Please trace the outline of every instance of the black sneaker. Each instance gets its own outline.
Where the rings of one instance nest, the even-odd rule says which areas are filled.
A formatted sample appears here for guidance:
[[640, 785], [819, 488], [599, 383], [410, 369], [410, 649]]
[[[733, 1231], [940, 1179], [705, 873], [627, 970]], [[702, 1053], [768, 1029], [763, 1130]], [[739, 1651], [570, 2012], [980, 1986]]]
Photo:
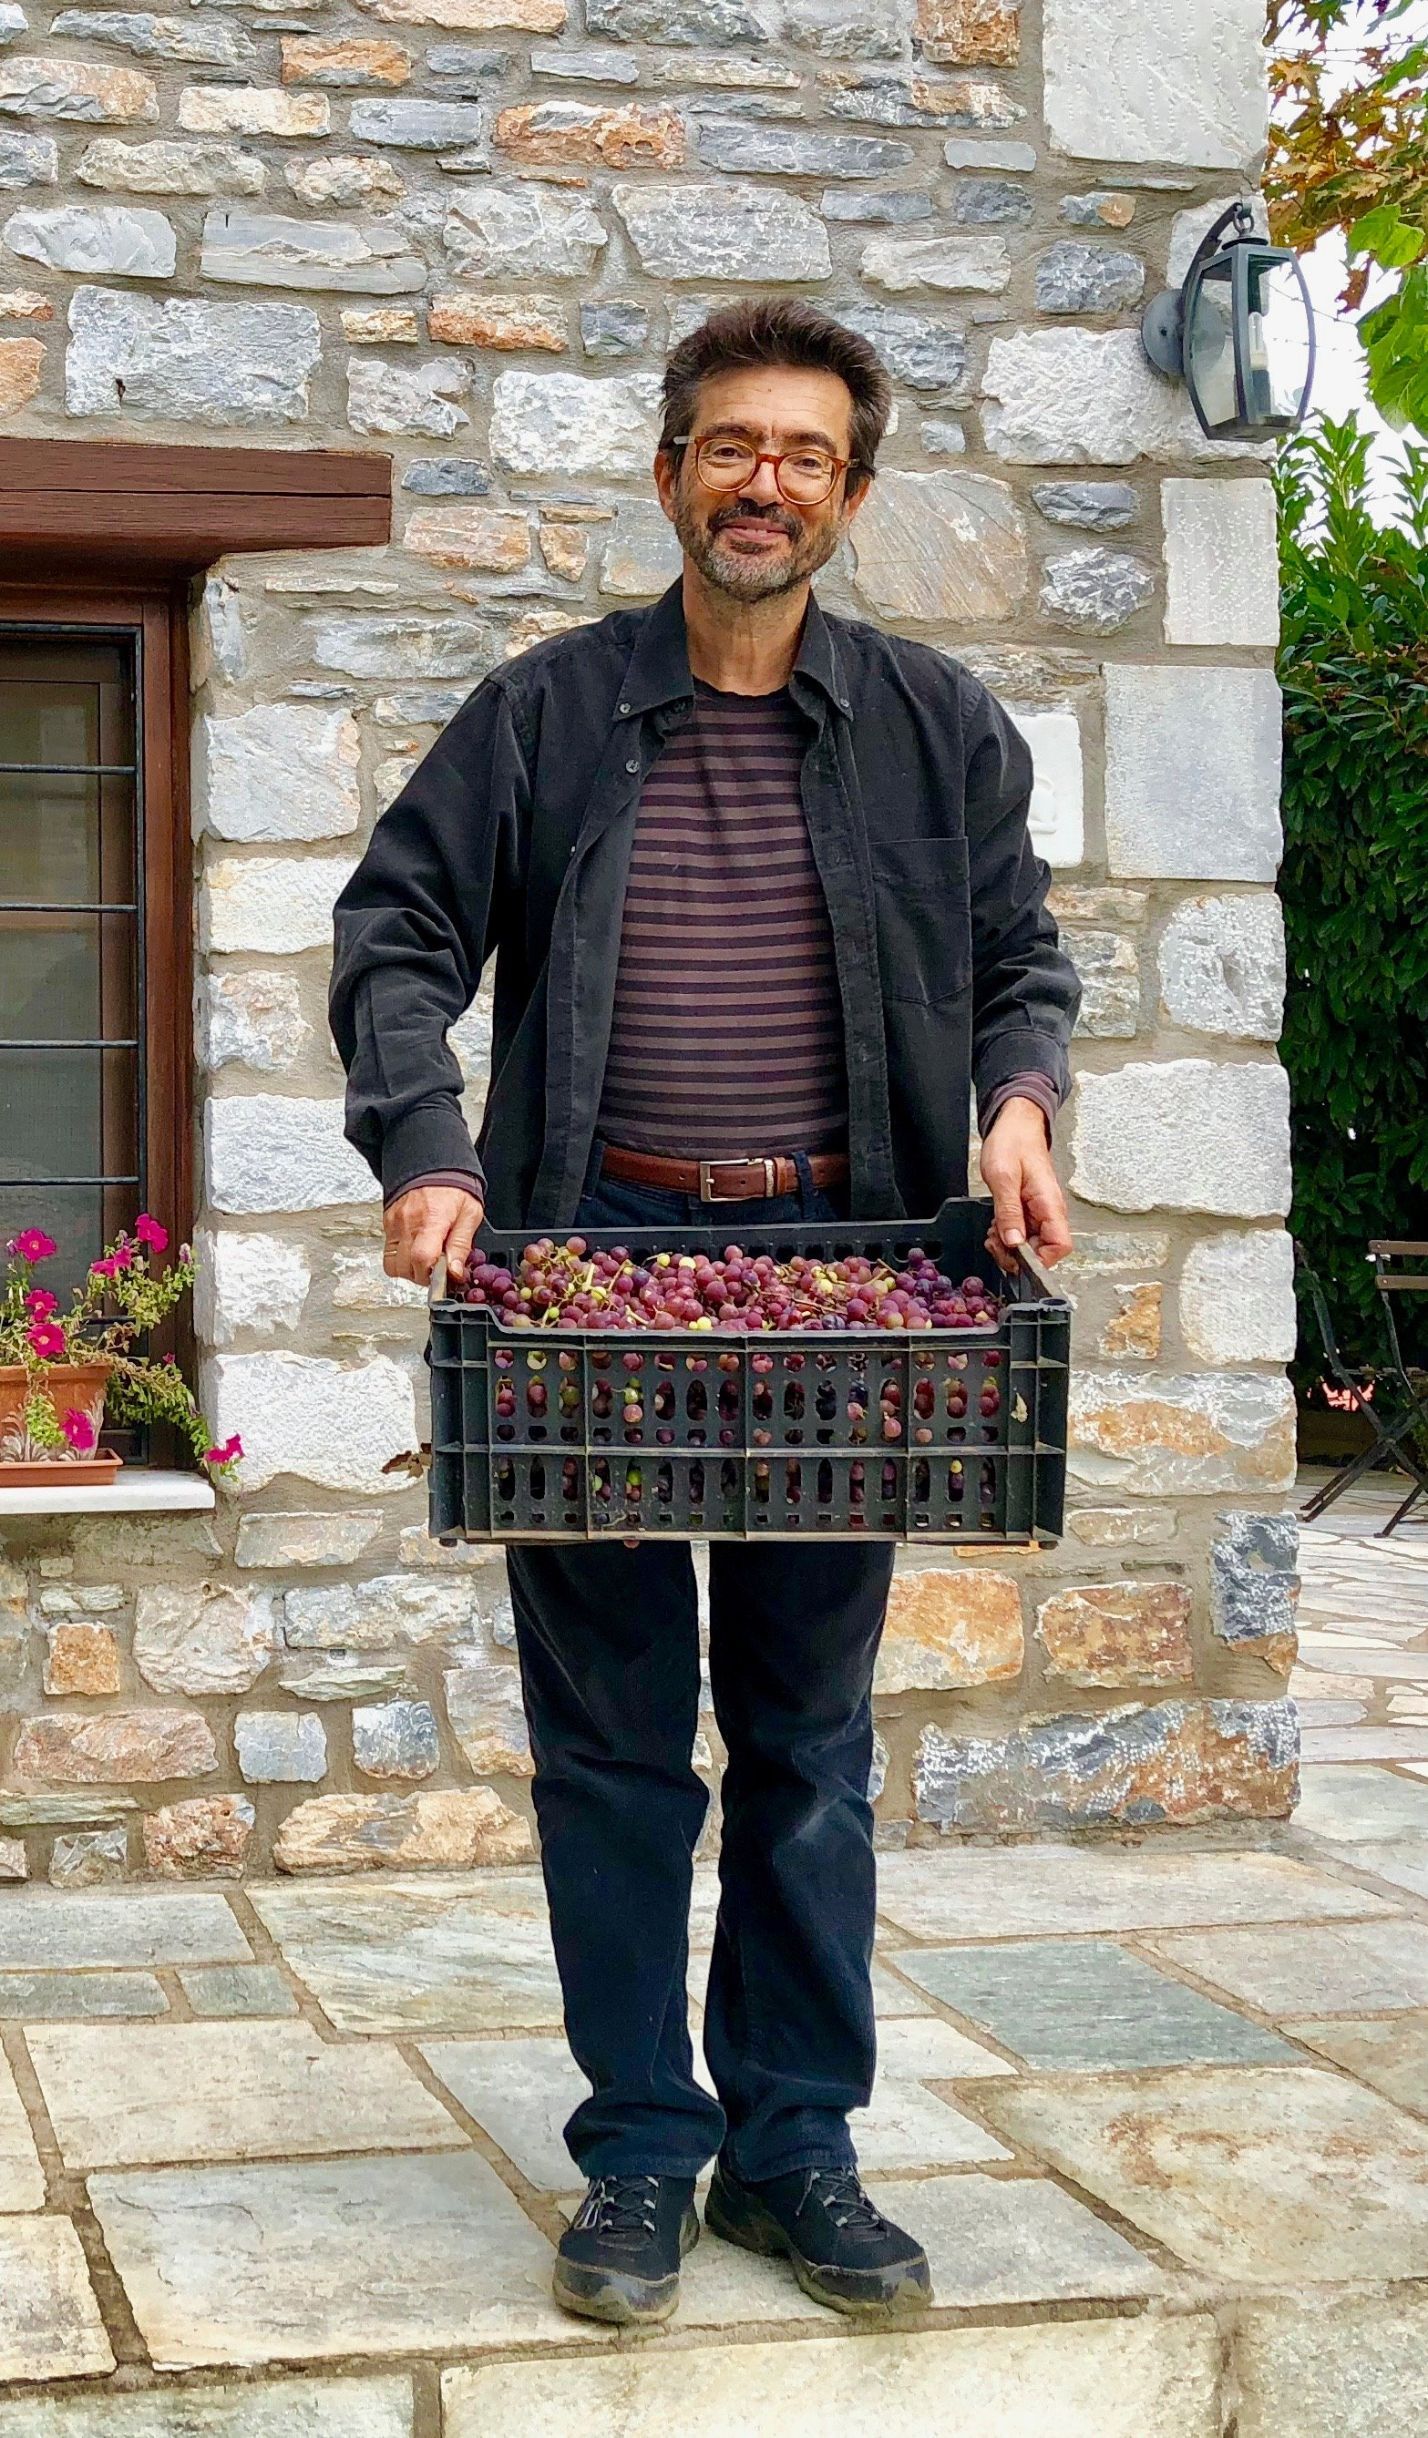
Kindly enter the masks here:
[[621, 2325], [667, 2319], [677, 2307], [681, 2259], [699, 2238], [699, 2221], [694, 2206], [694, 2180], [652, 2175], [608, 2175], [594, 2179], [558, 2247], [552, 2287], [558, 2304], [575, 2314]]
[[883, 2218], [866, 2193], [855, 2168], [800, 2170], [759, 2184], [740, 2183], [721, 2161], [716, 2165], [704, 2221], [715, 2234], [750, 2251], [788, 2256], [801, 2288], [815, 2300], [848, 2315], [879, 2319], [927, 2307], [933, 2299], [927, 2256], [915, 2239]]

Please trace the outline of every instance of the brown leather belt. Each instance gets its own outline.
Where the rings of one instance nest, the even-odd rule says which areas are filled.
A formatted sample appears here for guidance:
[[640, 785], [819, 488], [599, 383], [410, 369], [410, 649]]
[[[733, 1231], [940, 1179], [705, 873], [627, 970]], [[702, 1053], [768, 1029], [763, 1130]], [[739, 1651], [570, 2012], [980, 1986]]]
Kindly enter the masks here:
[[[604, 1147], [601, 1172], [617, 1180], [695, 1195], [707, 1203], [728, 1203], [796, 1194], [799, 1189], [798, 1168], [791, 1156], [714, 1161], [672, 1158], [626, 1149]], [[812, 1154], [808, 1163], [813, 1185], [823, 1188], [844, 1184], [850, 1174], [847, 1154]]]

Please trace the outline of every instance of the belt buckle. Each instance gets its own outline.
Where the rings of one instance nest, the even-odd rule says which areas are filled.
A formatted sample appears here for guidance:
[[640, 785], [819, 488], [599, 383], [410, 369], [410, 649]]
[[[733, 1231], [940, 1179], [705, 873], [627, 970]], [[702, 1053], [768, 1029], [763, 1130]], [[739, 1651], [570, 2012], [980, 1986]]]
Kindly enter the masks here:
[[709, 1204], [736, 1203], [753, 1197], [740, 1193], [721, 1193], [714, 1186], [713, 1171], [722, 1166], [760, 1167], [764, 1173], [764, 1198], [771, 1198], [776, 1194], [777, 1181], [775, 1161], [771, 1157], [757, 1158], [751, 1156], [740, 1160], [700, 1160], [698, 1164], [700, 1200]]

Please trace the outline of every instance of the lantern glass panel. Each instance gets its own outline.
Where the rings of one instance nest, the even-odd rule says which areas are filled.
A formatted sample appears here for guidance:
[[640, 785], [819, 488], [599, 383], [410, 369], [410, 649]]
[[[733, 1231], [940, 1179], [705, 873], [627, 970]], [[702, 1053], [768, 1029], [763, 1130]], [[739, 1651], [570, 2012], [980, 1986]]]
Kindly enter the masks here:
[[1206, 430], [1234, 424], [1239, 416], [1235, 371], [1232, 256], [1226, 255], [1210, 261], [1190, 300], [1190, 316], [1185, 353], [1186, 375]]
[[1248, 322], [1244, 372], [1248, 416], [1267, 425], [1294, 424], [1302, 413], [1310, 372], [1310, 320], [1296, 263], [1280, 255], [1251, 253], [1248, 264]]

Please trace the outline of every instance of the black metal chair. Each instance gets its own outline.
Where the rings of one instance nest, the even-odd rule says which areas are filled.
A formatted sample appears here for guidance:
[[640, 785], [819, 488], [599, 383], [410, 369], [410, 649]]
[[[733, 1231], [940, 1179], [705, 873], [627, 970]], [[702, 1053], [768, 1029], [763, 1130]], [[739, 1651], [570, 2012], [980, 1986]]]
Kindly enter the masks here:
[[1428, 1244], [1377, 1240], [1368, 1247], [1375, 1266], [1375, 1282], [1382, 1299], [1390, 1356], [1388, 1364], [1349, 1367], [1342, 1357], [1323, 1285], [1297, 1241], [1294, 1248], [1296, 1267], [1315, 1311], [1327, 1367], [1339, 1388], [1349, 1396], [1351, 1410], [1365, 1418], [1373, 1435], [1369, 1443], [1299, 1510], [1303, 1520], [1313, 1520], [1337, 1500], [1365, 1472], [1384, 1462], [1410, 1475], [1413, 1488], [1378, 1537], [1388, 1537], [1421, 1499], [1428, 1499], [1428, 1466], [1412, 1444], [1416, 1431], [1428, 1431], [1428, 1375], [1419, 1375], [1421, 1386], [1404, 1360], [1392, 1299], [1395, 1293], [1428, 1291], [1428, 1276], [1407, 1275], [1392, 1268], [1396, 1259], [1428, 1257]]

